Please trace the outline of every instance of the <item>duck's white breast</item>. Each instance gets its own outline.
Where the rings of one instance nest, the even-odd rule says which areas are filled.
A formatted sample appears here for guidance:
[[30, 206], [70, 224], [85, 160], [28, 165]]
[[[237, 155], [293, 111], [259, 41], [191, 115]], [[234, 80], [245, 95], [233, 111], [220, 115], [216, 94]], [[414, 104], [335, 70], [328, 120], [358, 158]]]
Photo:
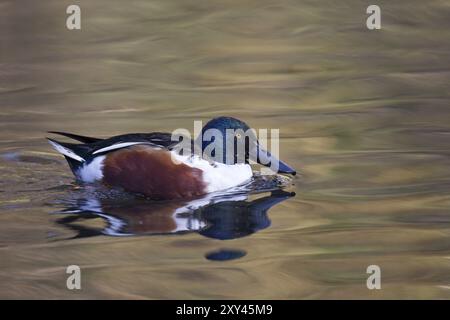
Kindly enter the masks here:
[[250, 180], [253, 175], [253, 173], [250, 165], [246, 164], [239, 164], [229, 165], [217, 162], [211, 163], [203, 159], [196, 155], [192, 156], [181, 156], [171, 151], [174, 160], [181, 162], [191, 167], [197, 168], [203, 171], [203, 179], [207, 187], [206, 192], [210, 193], [227, 189], [241, 185]]

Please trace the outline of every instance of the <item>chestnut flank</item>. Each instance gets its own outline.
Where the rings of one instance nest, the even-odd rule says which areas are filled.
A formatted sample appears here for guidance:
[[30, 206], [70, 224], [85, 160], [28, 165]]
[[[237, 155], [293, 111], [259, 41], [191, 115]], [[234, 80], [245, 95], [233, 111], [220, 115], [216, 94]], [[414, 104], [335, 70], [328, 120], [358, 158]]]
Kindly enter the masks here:
[[140, 193], [153, 199], [164, 200], [186, 198], [190, 198], [205, 194], [206, 186], [202, 179], [203, 173], [201, 169], [189, 167], [187, 164], [173, 162], [169, 151], [156, 149], [146, 146], [138, 146], [119, 150], [107, 155], [104, 161], [103, 174], [103, 181], [108, 185], [121, 187], [128, 191], [133, 192]]

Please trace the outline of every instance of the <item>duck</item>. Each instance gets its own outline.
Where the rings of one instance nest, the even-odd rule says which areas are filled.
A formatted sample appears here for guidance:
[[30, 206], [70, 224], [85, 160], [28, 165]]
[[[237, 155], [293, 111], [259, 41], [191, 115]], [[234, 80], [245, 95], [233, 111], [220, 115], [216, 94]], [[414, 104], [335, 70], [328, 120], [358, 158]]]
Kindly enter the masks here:
[[[101, 183], [108, 186], [121, 188], [127, 192], [139, 194], [151, 199], [160, 200], [186, 199], [198, 197], [207, 194], [226, 190], [243, 185], [252, 179], [254, 173], [250, 165], [250, 160], [275, 169], [277, 173], [295, 175], [297, 171], [264, 149], [248, 125], [237, 118], [222, 116], [210, 120], [203, 127], [199, 135], [195, 140], [184, 136], [174, 139], [173, 133], [161, 132], [123, 134], [104, 139], [85, 136], [59, 131], [49, 131], [49, 133], [66, 137], [79, 142], [75, 143], [61, 142], [51, 138], [46, 138], [55, 150], [64, 156], [77, 181], [84, 183]], [[227, 143], [228, 136], [231, 131], [234, 144]], [[217, 139], [221, 136], [227, 139]], [[239, 144], [244, 147], [238, 149]], [[215, 135], [211, 138], [212, 131]]]

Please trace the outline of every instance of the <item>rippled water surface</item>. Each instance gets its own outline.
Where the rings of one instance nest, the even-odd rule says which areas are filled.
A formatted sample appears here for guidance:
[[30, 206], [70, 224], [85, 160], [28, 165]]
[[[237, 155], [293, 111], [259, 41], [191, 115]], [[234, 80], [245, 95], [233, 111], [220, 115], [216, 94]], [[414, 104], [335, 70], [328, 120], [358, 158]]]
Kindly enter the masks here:
[[[350, 298], [450, 298], [450, 31], [450, 6], [448, 1], [377, 1], [382, 9], [382, 30], [370, 31], [365, 27], [367, 1], [78, 1], [82, 11], [82, 31], [70, 31], [65, 28], [66, 8], [72, 1], [1, 1], [0, 6], [0, 298]], [[202, 203], [170, 202], [156, 203], [107, 192], [75, 184], [64, 159], [53, 152], [45, 140], [47, 130], [60, 130], [101, 137], [130, 132], [171, 131], [176, 128], [193, 129], [193, 120], [206, 120], [218, 115], [234, 115], [256, 128], [280, 128], [280, 157], [300, 172], [285, 189], [249, 195], [241, 194]], [[82, 291], [69, 291], [66, 287], [66, 266], [78, 264], [82, 271]], [[382, 290], [366, 289], [366, 267], [373, 264], [382, 267]]]

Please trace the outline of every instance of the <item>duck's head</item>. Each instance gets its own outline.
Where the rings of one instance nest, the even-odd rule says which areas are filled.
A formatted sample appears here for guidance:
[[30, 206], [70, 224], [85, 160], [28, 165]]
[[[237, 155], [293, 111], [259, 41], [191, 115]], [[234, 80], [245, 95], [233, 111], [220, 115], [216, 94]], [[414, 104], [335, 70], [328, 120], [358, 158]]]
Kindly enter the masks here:
[[295, 175], [296, 171], [288, 165], [271, 154], [262, 148], [256, 136], [255, 131], [250, 128], [246, 123], [238, 119], [230, 117], [219, 117], [213, 119], [206, 123], [202, 130], [202, 134], [196, 139], [201, 146], [203, 154], [213, 158], [216, 161], [227, 164], [248, 163], [252, 160], [268, 167], [274, 168], [279, 173], [285, 173]]

